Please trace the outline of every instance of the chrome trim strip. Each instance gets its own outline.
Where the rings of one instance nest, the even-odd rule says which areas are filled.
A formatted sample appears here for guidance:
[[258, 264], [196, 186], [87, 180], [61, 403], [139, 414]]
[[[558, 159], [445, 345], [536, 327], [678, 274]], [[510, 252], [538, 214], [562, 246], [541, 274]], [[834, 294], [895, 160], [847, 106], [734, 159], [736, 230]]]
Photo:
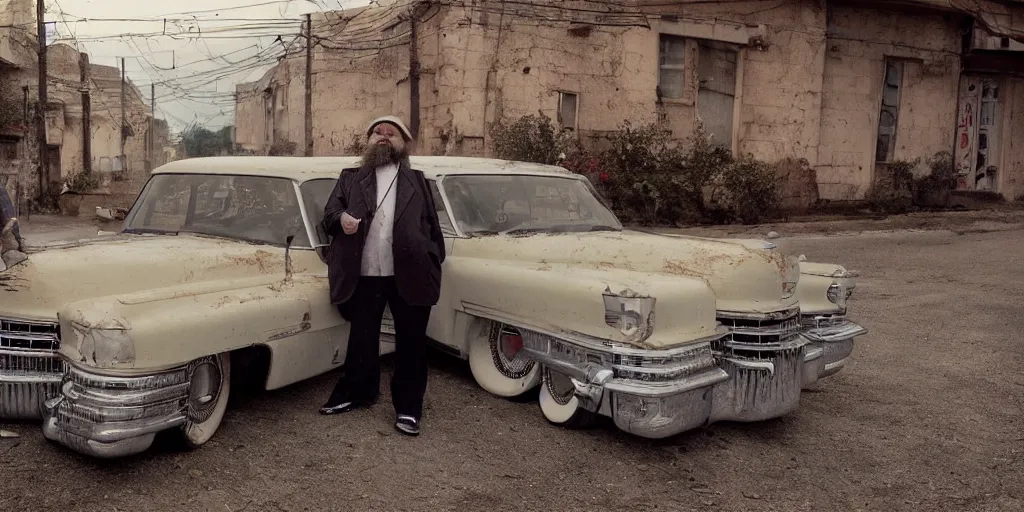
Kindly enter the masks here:
[[794, 333], [791, 339], [779, 342], [763, 343], [735, 342], [737, 341], [727, 340], [723, 342], [723, 346], [734, 350], [751, 351], [781, 351], [801, 348], [811, 341], [803, 337], [798, 333]]
[[6, 375], [0, 374], [0, 384], [53, 384], [62, 382], [63, 377], [59, 374], [55, 374], [40, 372], [27, 372], [19, 374], [8, 374]]
[[729, 334], [724, 328], [720, 328], [720, 334], [698, 339], [682, 341], [685, 345], [677, 346], [667, 349], [647, 349], [627, 346], [581, 333], [555, 332], [549, 329], [529, 325], [486, 307], [462, 301], [463, 312], [473, 316], [506, 324], [516, 328], [531, 331], [566, 342], [578, 345], [582, 348], [624, 356], [634, 356], [647, 358], [670, 357], [681, 355], [694, 349], [696, 345], [720, 340]]
[[0, 347], [0, 355], [3, 355], [15, 357], [26, 357], [49, 358], [59, 358], [56, 349], [28, 349], [5, 347]]
[[718, 318], [723, 318], [733, 320], [775, 321], [780, 321], [788, 319], [799, 314], [800, 310], [798, 305], [781, 310], [765, 313], [745, 312], [741, 312], [725, 310], [719, 310], [715, 313]]
[[679, 380], [666, 382], [647, 382], [623, 379], [612, 379], [604, 386], [608, 391], [650, 398], [662, 398], [716, 385], [727, 380], [730, 375], [719, 367], [714, 367], [697, 374], [684, 377]]
[[55, 335], [45, 335], [25, 333], [14, 331], [0, 331], [0, 342], [3, 338], [25, 341], [29, 341], [56, 342], [57, 340]]
[[297, 181], [292, 180], [293, 188], [299, 207], [300, 212], [310, 245], [310, 249], [315, 248], [320, 242], [317, 237], [317, 232], [312, 226], [309, 216], [304, 203], [304, 199], [300, 185]]
[[837, 342], [846, 340], [866, 334], [868, 330], [861, 326], [852, 322], [846, 321], [841, 324], [834, 326], [809, 329], [800, 334], [812, 341], [827, 343]]

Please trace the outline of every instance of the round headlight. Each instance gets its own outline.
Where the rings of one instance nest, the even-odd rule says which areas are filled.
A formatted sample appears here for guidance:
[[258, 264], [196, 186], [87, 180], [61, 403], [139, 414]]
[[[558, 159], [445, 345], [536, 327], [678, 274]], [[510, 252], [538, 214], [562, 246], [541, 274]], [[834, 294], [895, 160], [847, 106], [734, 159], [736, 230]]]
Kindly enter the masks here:
[[829, 301], [845, 309], [847, 299], [849, 295], [845, 287], [837, 283], [833, 283], [827, 290], [827, 297]]

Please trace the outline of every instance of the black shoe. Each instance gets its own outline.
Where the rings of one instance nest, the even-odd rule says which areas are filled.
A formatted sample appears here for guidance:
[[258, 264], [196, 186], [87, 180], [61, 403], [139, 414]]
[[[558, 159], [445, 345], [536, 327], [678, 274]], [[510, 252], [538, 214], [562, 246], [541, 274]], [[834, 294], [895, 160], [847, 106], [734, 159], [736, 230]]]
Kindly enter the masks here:
[[324, 415], [330, 415], [348, 412], [357, 408], [362, 404], [352, 401], [345, 401], [335, 404], [328, 403], [319, 409], [319, 412]]
[[395, 427], [401, 433], [412, 436], [418, 436], [420, 432], [419, 421], [411, 416], [407, 415], [399, 415], [396, 420]]

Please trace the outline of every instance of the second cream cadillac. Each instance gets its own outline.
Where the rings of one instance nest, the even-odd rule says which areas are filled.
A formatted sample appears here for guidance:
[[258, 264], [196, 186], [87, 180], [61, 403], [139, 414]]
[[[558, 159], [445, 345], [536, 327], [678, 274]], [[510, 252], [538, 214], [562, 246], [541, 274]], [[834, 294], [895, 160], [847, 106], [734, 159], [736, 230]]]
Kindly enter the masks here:
[[[788, 414], [799, 406], [801, 388], [842, 369], [862, 328], [844, 317], [854, 278], [839, 265], [815, 264], [782, 255], [774, 245], [760, 240], [722, 240], [626, 231], [584, 178], [555, 167], [493, 160], [444, 157], [413, 157], [413, 165], [425, 172], [434, 194], [447, 243], [441, 298], [431, 315], [427, 335], [452, 354], [467, 359], [477, 383], [492, 394], [513, 398], [540, 387], [540, 411], [552, 424], [583, 426], [599, 415], [611, 417], [620, 429], [658, 439], [721, 420], [756, 421]], [[46, 437], [94, 456], [117, 457], [146, 450], [157, 433], [172, 433], [194, 448], [212, 438], [225, 412], [232, 379], [255, 376], [264, 389], [276, 389], [343, 365], [348, 326], [329, 303], [323, 254], [328, 240], [316, 228], [339, 169], [355, 164], [355, 158], [234, 157], [184, 160], [157, 169], [125, 220], [125, 231], [115, 236], [32, 251], [28, 260], [0, 274], [0, 417], [43, 417]], [[382, 352], [393, 351], [387, 325], [382, 335]]]

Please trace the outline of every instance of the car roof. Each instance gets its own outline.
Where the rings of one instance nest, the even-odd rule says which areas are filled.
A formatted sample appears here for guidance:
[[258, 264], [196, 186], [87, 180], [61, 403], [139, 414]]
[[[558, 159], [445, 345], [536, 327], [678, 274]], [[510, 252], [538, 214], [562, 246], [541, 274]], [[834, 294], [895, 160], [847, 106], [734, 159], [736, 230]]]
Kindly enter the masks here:
[[[234, 174], [292, 179], [301, 182], [314, 179], [337, 178], [341, 170], [358, 166], [360, 157], [350, 156], [326, 157], [257, 156], [225, 156], [221, 157], [203, 157], [178, 160], [164, 165], [152, 171], [153, 174]], [[572, 174], [563, 167], [533, 163], [484, 158], [441, 156], [411, 156], [412, 168], [422, 171], [427, 178], [449, 175], [490, 174], [518, 174], [541, 175], [564, 177]]]

